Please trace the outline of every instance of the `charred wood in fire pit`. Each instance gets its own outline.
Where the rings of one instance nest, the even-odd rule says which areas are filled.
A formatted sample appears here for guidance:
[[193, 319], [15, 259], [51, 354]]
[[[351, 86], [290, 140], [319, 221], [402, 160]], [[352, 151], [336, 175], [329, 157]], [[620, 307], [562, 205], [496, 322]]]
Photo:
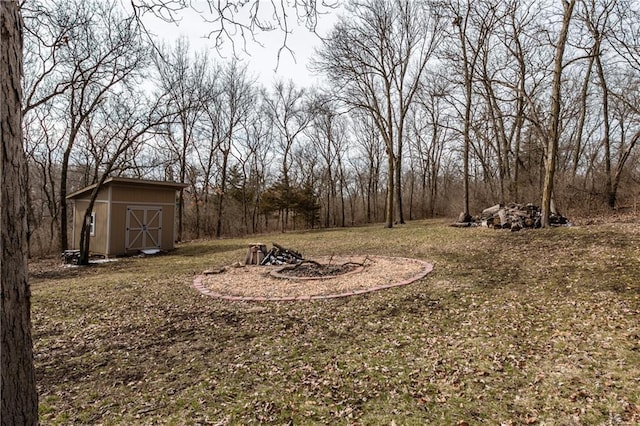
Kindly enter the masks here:
[[302, 262], [304, 258], [301, 253], [291, 249], [286, 248], [275, 243], [273, 243], [273, 246], [265, 256], [260, 265], [273, 265], [292, 264], [296, 264]]

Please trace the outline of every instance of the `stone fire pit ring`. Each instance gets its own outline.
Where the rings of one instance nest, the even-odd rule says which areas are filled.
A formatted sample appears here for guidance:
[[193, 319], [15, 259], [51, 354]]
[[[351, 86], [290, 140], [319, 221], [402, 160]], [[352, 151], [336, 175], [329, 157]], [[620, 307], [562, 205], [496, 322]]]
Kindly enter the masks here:
[[213, 275], [200, 274], [195, 277], [193, 283], [194, 288], [204, 295], [224, 300], [237, 301], [288, 301], [323, 300], [348, 297], [411, 284], [426, 277], [433, 269], [433, 264], [422, 260], [413, 258], [378, 256], [338, 256], [311, 259], [320, 263], [329, 261], [335, 264], [342, 262], [361, 264], [351, 271], [340, 275], [317, 277], [292, 277], [282, 273], [292, 265], [268, 266], [247, 265], [245, 266], [224, 268], [223, 272]]

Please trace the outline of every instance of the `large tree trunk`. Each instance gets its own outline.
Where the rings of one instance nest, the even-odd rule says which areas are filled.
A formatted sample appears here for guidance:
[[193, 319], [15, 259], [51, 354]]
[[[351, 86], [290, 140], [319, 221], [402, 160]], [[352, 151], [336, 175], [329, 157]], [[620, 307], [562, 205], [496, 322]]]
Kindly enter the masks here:
[[594, 53], [597, 73], [601, 84], [602, 96], [602, 103], [603, 137], [602, 143], [604, 148], [605, 182], [605, 191], [607, 198], [607, 204], [610, 209], [614, 209], [616, 202], [616, 195], [613, 191], [613, 186], [611, 162], [611, 142], [610, 137], [611, 133], [609, 111], [609, 96], [608, 87], [601, 58], [600, 45], [600, 39], [597, 42], [597, 49]]
[[473, 64], [470, 64], [468, 56], [466, 35], [467, 19], [469, 11], [467, 9], [467, 16], [463, 21], [462, 17], [458, 17], [454, 23], [458, 28], [458, 34], [461, 45], [465, 98], [464, 112], [463, 133], [463, 213], [465, 220], [470, 217], [470, 190], [469, 186], [470, 174], [469, 166], [470, 146], [471, 118], [472, 84], [473, 86], [472, 74], [474, 65], [477, 58], [477, 53], [473, 58]]
[[388, 153], [388, 171], [387, 194], [386, 198], [385, 221], [385, 228], [393, 228], [394, 208], [394, 195], [395, 197], [394, 188], [395, 188], [394, 181], [395, 174], [394, 171], [395, 160], [394, 155], [392, 149]]
[[574, 143], [572, 162], [572, 177], [575, 182], [580, 162], [580, 158], [583, 153], [583, 147], [584, 145], [582, 140], [584, 131], [588, 107], [587, 102], [592, 70], [595, 59], [595, 55], [591, 55], [587, 67], [580, 94], [580, 114], [578, 119], [578, 123], [576, 127], [576, 135]]
[[395, 159], [395, 182], [396, 200], [397, 222], [399, 224], [405, 224], [404, 215], [403, 205], [402, 186], [402, 152], [401, 154], [402, 146], [401, 134], [399, 131], [398, 144], [398, 153]]
[[61, 167], [61, 172], [59, 193], [60, 213], [60, 238], [59, 249], [62, 251], [69, 249], [68, 234], [68, 206], [66, 198], [67, 192], [68, 168], [71, 152], [75, 139], [75, 134], [76, 132], [72, 126], [71, 134], [69, 138], [68, 144], [63, 155], [63, 159]]
[[569, 27], [576, 0], [566, 1], [563, 1], [564, 10], [563, 23], [558, 42], [554, 62], [554, 68], [551, 101], [551, 113], [546, 156], [543, 191], [542, 194], [542, 227], [547, 227], [549, 224], [549, 216], [551, 212], [551, 200], [553, 192], [555, 168], [556, 168], [556, 159], [558, 148], [560, 113], [560, 101], [562, 80], [563, 62], [564, 51], [568, 37]]
[[221, 178], [220, 189], [221, 189], [218, 200], [218, 207], [215, 234], [216, 238], [220, 239], [222, 235], [222, 218], [224, 210], [224, 205], [226, 189], [227, 173], [228, 163], [228, 159], [230, 151], [230, 147], [227, 149], [223, 150], [223, 161], [221, 173]]
[[35, 383], [31, 334], [30, 293], [27, 277], [27, 257], [26, 186], [26, 164], [22, 142], [21, 112], [22, 102], [22, 26], [17, 1], [0, 1], [0, 117], [2, 146], [0, 162], [1, 255], [0, 266], [1, 290], [1, 316], [0, 320], [1, 340], [1, 374], [0, 391], [2, 400], [0, 421], [2, 425], [34, 425], [38, 423], [38, 401]]

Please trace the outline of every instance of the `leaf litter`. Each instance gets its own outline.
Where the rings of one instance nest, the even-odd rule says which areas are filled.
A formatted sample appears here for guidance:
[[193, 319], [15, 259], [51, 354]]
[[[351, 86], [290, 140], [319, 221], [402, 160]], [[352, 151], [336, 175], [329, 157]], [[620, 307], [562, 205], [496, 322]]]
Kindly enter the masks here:
[[54, 274], [35, 264], [32, 275], [34, 348], [42, 424], [394, 424], [634, 424], [640, 421], [640, 234], [637, 224], [611, 223], [508, 234], [479, 229], [451, 229], [442, 222], [427, 221], [387, 230], [370, 227], [282, 236], [284, 243], [321, 256], [357, 253], [364, 255], [392, 254], [434, 262], [435, 269], [427, 278], [408, 286], [339, 300], [292, 303], [225, 302], [203, 296], [191, 287], [192, 276], [214, 265], [226, 265], [243, 256], [248, 240], [200, 242], [182, 246], [174, 253], [156, 258], [135, 259]]

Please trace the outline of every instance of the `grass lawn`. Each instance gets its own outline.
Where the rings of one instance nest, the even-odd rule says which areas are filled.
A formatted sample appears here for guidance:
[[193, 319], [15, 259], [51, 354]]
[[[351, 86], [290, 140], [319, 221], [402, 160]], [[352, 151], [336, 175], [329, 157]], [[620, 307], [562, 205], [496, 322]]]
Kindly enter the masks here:
[[[127, 259], [91, 267], [49, 270], [35, 263], [32, 267], [32, 310], [34, 345], [42, 424], [359, 424], [364, 425], [481, 424], [640, 424], [640, 223], [603, 224], [518, 232], [453, 228], [441, 221], [418, 221], [389, 230], [377, 226], [187, 243], [169, 255]], [[361, 254], [411, 257], [433, 262], [435, 270], [424, 279], [406, 286], [343, 299], [300, 302], [227, 302], [203, 296], [191, 286], [195, 273], [244, 260], [247, 244], [258, 240], [294, 248], [306, 255]]]

